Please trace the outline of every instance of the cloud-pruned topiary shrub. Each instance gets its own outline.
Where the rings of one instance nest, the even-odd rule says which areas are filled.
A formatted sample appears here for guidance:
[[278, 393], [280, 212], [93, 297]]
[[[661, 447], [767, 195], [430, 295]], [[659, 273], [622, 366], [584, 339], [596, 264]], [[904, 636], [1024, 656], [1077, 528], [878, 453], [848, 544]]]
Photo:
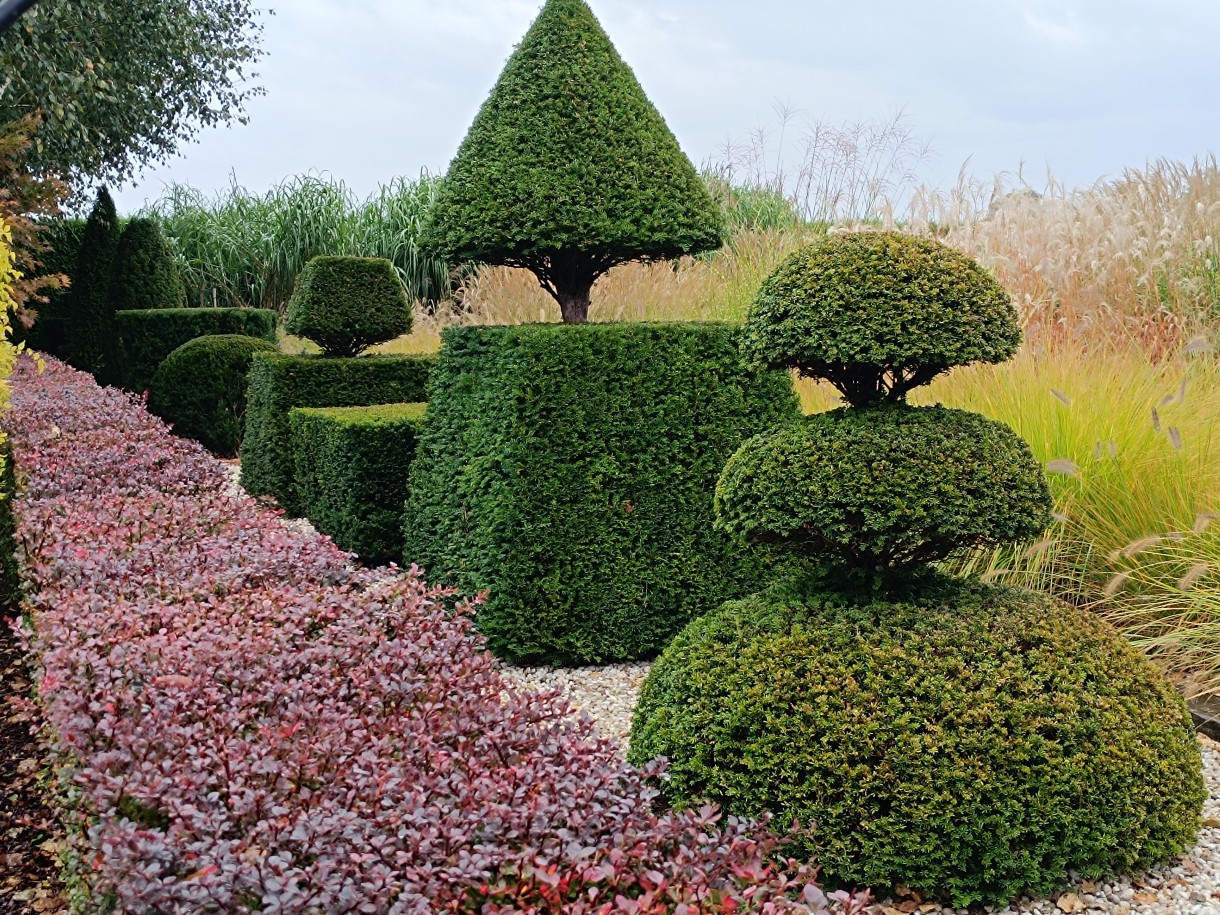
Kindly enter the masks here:
[[528, 268], [560, 306], [564, 322], [581, 323], [587, 319], [591, 288], [599, 276], [621, 262], [675, 258], [721, 247], [724, 220], [699, 175], [584, 0], [548, 0], [506, 66], [450, 165], [419, 244], [449, 262], [472, 261]]
[[318, 256], [309, 261], [301, 273], [285, 318], [285, 328], [288, 332], [311, 340], [323, 350], [324, 355], [336, 357], [353, 357], [369, 347], [409, 332], [412, 325], [410, 305], [401, 281], [392, 263], [388, 259], [345, 256]]
[[250, 364], [256, 352], [276, 352], [276, 345], [264, 339], [234, 334], [199, 336], [169, 353], [156, 372], [149, 388], [148, 410], [172, 425], [175, 434], [198, 441], [213, 453], [223, 457], [233, 457], [238, 454], [244, 429]]
[[974, 413], [937, 406], [922, 408], [884, 404], [862, 409], [837, 409], [751, 439], [731, 458], [717, 484], [716, 507], [719, 526], [747, 543], [781, 544], [810, 557], [865, 570], [902, 568], [940, 560], [965, 548], [997, 545], [1034, 538], [1050, 523], [1046, 478], [1027, 443], [1003, 424]]
[[749, 313], [743, 347], [748, 360], [767, 366], [797, 368], [804, 376], [828, 380], [853, 407], [880, 401], [902, 401], [908, 392], [953, 367], [978, 362], [1001, 363], [1015, 355], [1022, 334], [1007, 292], [973, 260], [937, 241], [890, 232], [831, 233], [824, 240], [795, 252], [766, 279]]
[[181, 308], [185, 306], [185, 288], [172, 252], [158, 222], [150, 218], [138, 217], [128, 221], [120, 237], [115, 264], [111, 295], [113, 311]]
[[884, 887], [900, 882], [924, 894], [944, 893], [959, 907], [981, 900], [999, 903], [1025, 891], [1042, 895], [1057, 890], [1069, 869], [1094, 878], [1146, 867], [1177, 855], [1195, 839], [1204, 791], [1190, 718], [1180, 697], [1153, 665], [1093, 614], [1025, 591], [931, 578], [905, 597], [867, 603], [795, 584], [735, 602], [693, 623], [671, 644], [647, 681], [636, 715], [630, 757], [639, 764], [662, 754], [671, 760], [665, 792], [683, 806], [711, 797], [742, 816], [774, 812], [782, 825], [796, 819], [811, 829], [800, 848], [839, 883]]
[[905, 393], [955, 364], [1005, 359], [1020, 337], [1008, 298], [994, 280], [942, 244], [879, 233], [840, 235], [796, 254], [765, 282], [746, 324], [744, 349], [751, 360], [832, 381], [851, 405], [748, 440], [730, 459], [717, 483], [717, 524], [747, 543], [771, 545], [796, 556], [795, 570], [768, 589], [693, 621], [665, 650], [644, 684], [633, 725], [629, 758], [637, 764], [664, 755], [672, 765], [662, 790], [680, 808], [710, 799], [741, 815], [770, 814], [808, 827], [803, 846], [831, 880], [885, 887], [902, 883], [926, 896], [940, 895], [959, 907], [1052, 891], [1072, 872], [1097, 878], [1146, 866], [1180, 853], [1196, 836], [1204, 791], [1199, 753], [1184, 702], [1158, 670], [1101, 620], [1046, 595], [945, 579], [928, 565], [958, 550], [1034, 537], [1050, 520], [1051, 501], [1044, 476], [1026, 444], [1004, 425], [963, 411], [908, 406]]

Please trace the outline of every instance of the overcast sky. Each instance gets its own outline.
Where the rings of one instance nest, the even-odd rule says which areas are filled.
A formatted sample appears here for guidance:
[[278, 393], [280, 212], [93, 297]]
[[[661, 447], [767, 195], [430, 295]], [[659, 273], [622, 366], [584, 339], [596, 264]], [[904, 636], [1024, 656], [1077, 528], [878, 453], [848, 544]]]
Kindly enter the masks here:
[[[907, 127], [934, 152], [920, 170], [928, 184], [951, 184], [964, 163], [980, 177], [1023, 167], [1036, 186], [1050, 169], [1067, 186], [1085, 185], [1158, 157], [1188, 160], [1220, 149], [1220, 0], [600, 0], [590, 0], [593, 9], [696, 165], [758, 127], [776, 124], [776, 104], [798, 111], [790, 132], [805, 122], [885, 121], [901, 109]], [[502, 67], [540, 7], [542, 0], [285, 0], [267, 20], [260, 78], [268, 93], [249, 105], [250, 125], [209, 131], [166, 166], [150, 171], [117, 194], [120, 209], [130, 213], [174, 179], [211, 191], [227, 186], [231, 171], [242, 185], [260, 191], [291, 174], [326, 171], [363, 194], [394, 176], [444, 170]]]

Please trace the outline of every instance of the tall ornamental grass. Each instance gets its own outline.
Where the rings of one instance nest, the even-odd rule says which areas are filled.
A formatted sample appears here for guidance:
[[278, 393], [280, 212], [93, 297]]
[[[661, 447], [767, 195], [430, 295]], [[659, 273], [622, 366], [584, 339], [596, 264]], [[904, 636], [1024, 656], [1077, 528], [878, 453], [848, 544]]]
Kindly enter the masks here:
[[159, 219], [177, 254], [191, 305], [252, 306], [283, 310], [293, 290], [296, 276], [310, 259], [321, 254], [379, 257], [392, 261], [411, 299], [431, 303], [450, 294], [451, 286], [450, 265], [423, 254], [415, 243], [425, 215], [435, 196], [438, 180], [424, 172], [417, 180], [396, 178], [361, 201], [345, 183], [319, 175], [293, 176], [263, 194], [252, 193], [234, 181], [228, 189], [211, 197], [184, 184], [173, 184], [144, 212]]

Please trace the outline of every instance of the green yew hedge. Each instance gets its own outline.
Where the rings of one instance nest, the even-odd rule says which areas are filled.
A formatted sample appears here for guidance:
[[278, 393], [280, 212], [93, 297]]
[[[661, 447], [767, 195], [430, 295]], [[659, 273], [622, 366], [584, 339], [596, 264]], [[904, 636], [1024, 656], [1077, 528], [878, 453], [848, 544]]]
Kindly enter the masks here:
[[335, 407], [424, 402], [425, 389], [435, 356], [371, 356], [356, 358], [333, 358], [256, 353], [251, 366], [246, 418], [246, 431], [242, 447], [242, 484], [251, 495], [273, 497], [286, 512], [297, 517], [305, 512], [297, 496], [290, 412], [294, 407]]
[[277, 314], [272, 310], [245, 308], [170, 308], [119, 311], [115, 314], [122, 387], [138, 393], [148, 389], [155, 373], [166, 357], [184, 343], [201, 336], [234, 335], [257, 337], [272, 342], [276, 341]]
[[449, 328], [429, 388], [429, 415], [411, 471], [404, 563], [418, 562], [433, 581], [455, 585], [468, 594], [491, 590], [477, 620], [493, 651], [513, 659], [600, 662], [644, 657], [657, 653], [686, 621], [759, 585], [768, 559], [739, 547], [713, 527], [713, 490], [723, 464], [746, 438], [799, 417], [787, 374], [751, 371], [740, 363], [737, 329], [715, 324], [591, 324]]
[[408, 475], [427, 405], [422, 403], [400, 403], [365, 407], [299, 408], [290, 411], [298, 502], [316, 529], [330, 536], [340, 548], [357, 554], [369, 566], [400, 560], [403, 552], [402, 518]]

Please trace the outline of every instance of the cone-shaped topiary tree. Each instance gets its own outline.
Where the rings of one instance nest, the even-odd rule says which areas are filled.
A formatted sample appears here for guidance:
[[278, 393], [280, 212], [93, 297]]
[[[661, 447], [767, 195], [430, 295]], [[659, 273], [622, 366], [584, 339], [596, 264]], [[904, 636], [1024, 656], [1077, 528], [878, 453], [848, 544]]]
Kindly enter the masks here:
[[65, 330], [66, 337], [67, 361], [75, 367], [95, 375], [99, 383], [113, 383], [117, 376], [114, 318], [110, 292], [120, 236], [120, 227], [114, 202], [107, 189], [102, 187], [87, 221], [75, 271]]
[[722, 217], [693, 166], [584, 0], [549, 0], [504, 69], [453, 160], [421, 239], [421, 247], [451, 261], [479, 261], [533, 270], [543, 288], [558, 301], [565, 323], [586, 321], [592, 286], [600, 274], [627, 261], [666, 259], [713, 249], [722, 243]]
[[132, 218], [124, 228], [119, 241], [111, 293], [113, 311], [179, 308], [185, 306], [185, 288], [171, 250], [158, 222], [147, 218]]
[[1094, 878], [1142, 868], [1176, 855], [1196, 837], [1204, 792], [1199, 751], [1183, 699], [1154, 666], [1094, 615], [1045, 595], [947, 578], [927, 565], [959, 549], [1031, 538], [1051, 521], [1046, 479], [1025, 442], [1004, 425], [965, 411], [908, 406], [905, 393], [957, 364], [1004, 361], [1020, 343], [1016, 316], [1003, 289], [975, 264], [940, 243], [886, 233], [835, 235], [794, 255], [766, 281], [746, 322], [744, 349], [753, 360], [831, 381], [852, 405], [750, 439], [729, 459], [716, 490], [718, 524], [748, 543], [776, 545], [804, 558], [804, 570], [691, 623], [666, 649], [643, 686], [633, 725], [629, 759], [638, 764], [665, 755], [671, 766], [662, 790], [679, 806], [713, 799], [740, 816], [775, 815], [778, 822], [808, 826], [796, 840], [833, 882], [884, 887], [902, 883], [926, 896], [946, 896], [957, 907], [1055, 891], [1072, 871]]

